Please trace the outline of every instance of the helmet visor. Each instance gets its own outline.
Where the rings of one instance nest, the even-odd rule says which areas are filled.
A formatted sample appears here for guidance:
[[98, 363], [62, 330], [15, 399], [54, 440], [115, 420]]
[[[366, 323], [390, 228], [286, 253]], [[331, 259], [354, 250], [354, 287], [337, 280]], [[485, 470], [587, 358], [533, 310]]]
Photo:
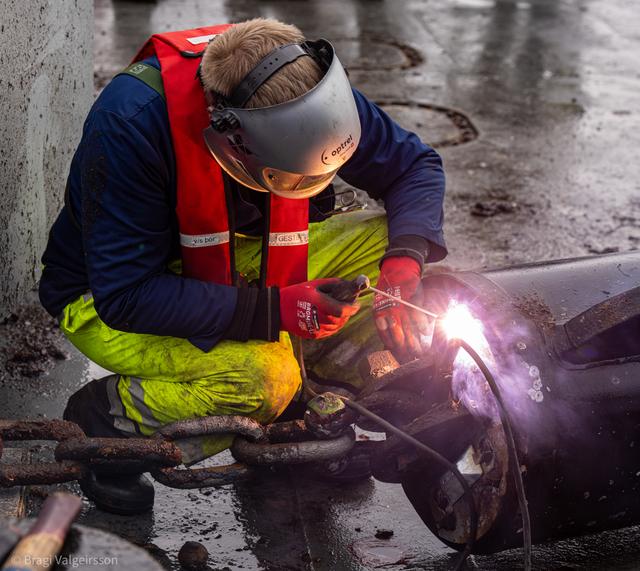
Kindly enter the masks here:
[[323, 191], [331, 182], [336, 175], [337, 170], [332, 172], [325, 173], [318, 175], [305, 175], [283, 171], [269, 167], [265, 167], [262, 172], [262, 179], [268, 187], [269, 191], [277, 195], [287, 198], [308, 198], [316, 195]]
[[213, 113], [211, 125], [204, 130], [204, 138], [211, 154], [225, 171], [241, 184], [257, 191], [270, 192], [286, 198], [308, 198], [321, 192], [331, 183], [340, 168], [355, 152], [361, 136], [360, 121], [351, 86], [331, 44], [321, 39], [319, 42], [331, 56], [331, 62], [324, 76], [316, 86], [300, 97], [270, 107], [254, 108], [224, 108]]
[[227, 155], [215, 153], [214, 149], [208, 148], [218, 163], [231, 177], [244, 186], [260, 192], [271, 192], [284, 198], [303, 199], [312, 197], [323, 191], [333, 180], [337, 173], [337, 169], [317, 175], [306, 175], [293, 173], [270, 167], [264, 167], [257, 179], [253, 177], [241, 161]]

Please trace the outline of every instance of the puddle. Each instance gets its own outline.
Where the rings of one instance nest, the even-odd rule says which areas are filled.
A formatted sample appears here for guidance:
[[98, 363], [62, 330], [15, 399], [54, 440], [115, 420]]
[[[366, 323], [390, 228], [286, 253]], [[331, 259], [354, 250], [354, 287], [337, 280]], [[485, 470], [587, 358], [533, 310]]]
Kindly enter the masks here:
[[402, 563], [407, 557], [406, 549], [396, 543], [387, 540], [369, 539], [356, 540], [351, 546], [355, 555], [359, 558], [361, 562], [369, 567], [379, 567]]

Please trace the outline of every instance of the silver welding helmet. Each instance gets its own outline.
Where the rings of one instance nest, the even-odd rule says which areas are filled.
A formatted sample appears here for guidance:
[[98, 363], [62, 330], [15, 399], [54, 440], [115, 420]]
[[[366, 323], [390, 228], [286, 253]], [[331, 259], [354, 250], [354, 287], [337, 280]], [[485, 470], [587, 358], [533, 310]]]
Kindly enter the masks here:
[[[286, 198], [308, 198], [319, 193], [329, 185], [344, 162], [352, 156], [360, 140], [361, 128], [357, 109], [349, 81], [332, 45], [326, 39], [313, 42], [281, 46], [269, 54], [243, 79], [230, 96], [223, 99], [212, 113], [210, 126], [204, 131], [205, 141], [214, 158], [227, 173], [241, 184], [257, 191], [270, 192]], [[300, 97], [269, 107], [246, 109], [242, 108], [259, 87], [280, 68], [302, 56], [312, 56], [325, 72], [320, 82]]]

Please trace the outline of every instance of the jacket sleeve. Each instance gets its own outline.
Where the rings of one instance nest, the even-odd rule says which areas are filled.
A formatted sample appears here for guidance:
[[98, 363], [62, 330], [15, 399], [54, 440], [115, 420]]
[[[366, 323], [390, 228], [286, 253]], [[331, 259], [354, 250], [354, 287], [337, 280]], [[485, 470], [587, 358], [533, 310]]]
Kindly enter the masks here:
[[443, 205], [445, 189], [445, 177], [441, 159], [436, 151], [421, 141], [417, 135], [405, 130], [396, 123], [380, 108], [355, 89], [353, 91], [360, 118], [362, 132], [360, 142], [353, 156], [337, 173], [345, 182], [365, 191], [374, 199], [382, 199], [388, 216], [389, 236], [390, 242], [407, 235], [422, 237], [428, 241], [429, 250], [427, 261], [434, 262], [443, 259], [447, 253], [443, 232]]
[[169, 199], [170, 177], [164, 154], [148, 133], [143, 133], [139, 125], [112, 112], [103, 110], [94, 113], [83, 134], [81, 168], [82, 226], [83, 244], [89, 282], [98, 315], [110, 327], [124, 331], [187, 338], [195, 345], [205, 351], [210, 350], [223, 336], [232, 319], [237, 301], [237, 288], [177, 276], [167, 270], [172, 246], [172, 227], [174, 212]]

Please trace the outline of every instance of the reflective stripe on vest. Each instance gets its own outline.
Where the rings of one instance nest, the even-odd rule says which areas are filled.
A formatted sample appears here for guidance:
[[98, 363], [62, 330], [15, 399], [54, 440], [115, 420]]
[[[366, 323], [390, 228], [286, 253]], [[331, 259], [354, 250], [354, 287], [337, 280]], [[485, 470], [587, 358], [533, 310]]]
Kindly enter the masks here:
[[[223, 172], [206, 147], [202, 133], [210, 122], [203, 90], [196, 75], [202, 54], [211, 38], [225, 31], [230, 24], [153, 35], [137, 55], [134, 62], [156, 55], [160, 64], [176, 162], [177, 196], [176, 212], [179, 226], [183, 272], [183, 276], [230, 285], [234, 283], [235, 268], [231, 267], [233, 256], [233, 233], [230, 226]], [[308, 199], [294, 200], [271, 195], [268, 210], [269, 235], [263, 244], [263, 254], [266, 258], [266, 271], [262, 281], [268, 286], [285, 286], [307, 280], [308, 230]]]
[[303, 231], [299, 232], [275, 232], [269, 234], [269, 246], [296, 246], [308, 244], [309, 238], [308, 231]]
[[191, 248], [197, 248], [213, 246], [228, 243], [230, 239], [230, 232], [222, 232], [210, 234], [192, 235], [180, 234], [180, 242], [181, 246]]

